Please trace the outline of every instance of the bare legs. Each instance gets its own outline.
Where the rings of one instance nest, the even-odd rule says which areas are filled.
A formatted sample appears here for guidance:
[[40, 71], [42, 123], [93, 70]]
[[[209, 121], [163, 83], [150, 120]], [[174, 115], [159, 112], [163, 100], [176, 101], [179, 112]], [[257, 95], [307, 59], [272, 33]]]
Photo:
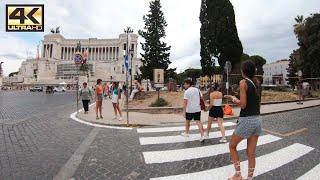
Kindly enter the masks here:
[[189, 134], [190, 125], [190, 121], [189, 120], [185, 120], [185, 133], [188, 134]]
[[244, 139], [234, 134], [231, 137], [230, 144], [229, 142], [229, 147], [231, 158], [235, 168], [236, 172], [233, 176], [228, 178], [229, 180], [233, 180], [242, 179], [240, 166], [240, 162], [238, 153], [236, 147], [237, 149], [237, 145]]
[[203, 137], [204, 135], [204, 130], [202, 122], [199, 120], [197, 120], [195, 121], [200, 131], [201, 136]]
[[[221, 132], [222, 136], [222, 138], [225, 138], [225, 129], [223, 125], [223, 119], [221, 118], [217, 118], [217, 120], [218, 126]], [[208, 120], [207, 132], [208, 136], [211, 130], [212, 124], [212, 123], [214, 119], [213, 117], [209, 117]]]
[[[195, 120], [195, 122], [197, 125], [199, 129], [201, 136], [204, 136], [204, 130], [202, 122], [199, 120]], [[185, 123], [185, 134], [189, 134], [190, 124], [190, 120], [186, 120]]]
[[[237, 150], [237, 145], [244, 139], [234, 134], [233, 136], [232, 134], [231, 140], [229, 144], [230, 153], [233, 164], [234, 162], [236, 172], [234, 176], [230, 178], [228, 178], [232, 180], [237, 179], [241, 179], [240, 162]], [[252, 178], [253, 176], [255, 165], [255, 152], [258, 139], [258, 136], [254, 135], [251, 135], [247, 140], [247, 148], [248, 166], [248, 178]]]
[[117, 104], [116, 103], [112, 103], [114, 111], [115, 117], [117, 117]]
[[247, 141], [247, 149], [248, 165], [248, 178], [252, 178], [253, 176], [256, 162], [255, 159], [255, 152], [258, 139], [258, 136], [254, 135], [250, 137], [249, 137]]
[[100, 113], [100, 118], [102, 118], [102, 101], [96, 101], [96, 116], [98, 120], [99, 116], [99, 111]]
[[221, 118], [217, 118], [218, 120], [218, 126], [221, 132], [222, 136], [222, 138], [225, 138], [225, 129], [223, 123], [223, 119]]
[[120, 117], [122, 117], [122, 113], [121, 109], [119, 105], [119, 103], [112, 103], [113, 105], [115, 116], [116, 118], [118, 113], [119, 113]]

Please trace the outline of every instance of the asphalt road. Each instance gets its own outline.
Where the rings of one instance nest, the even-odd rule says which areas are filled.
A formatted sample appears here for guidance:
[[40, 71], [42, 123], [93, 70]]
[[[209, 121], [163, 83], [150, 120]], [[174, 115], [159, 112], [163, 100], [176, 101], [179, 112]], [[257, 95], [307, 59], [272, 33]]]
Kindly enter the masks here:
[[[69, 115], [76, 110], [74, 93], [61, 93], [50, 95], [34, 92], [2, 92], [0, 94], [0, 179], [61, 179], [72, 177], [76, 179], [146, 179], [162, 177], [175, 178], [217, 179], [226, 179], [225, 173], [230, 173], [230, 158], [227, 152], [227, 145], [218, 143], [220, 133], [212, 133], [212, 137], [201, 145], [197, 139], [197, 130], [191, 130], [195, 134], [195, 139], [182, 139], [178, 136], [180, 131], [174, 128], [164, 127], [160, 129], [151, 129], [148, 133], [141, 129], [125, 130], [98, 128], [85, 125], [72, 120]], [[263, 117], [263, 127], [266, 131], [259, 141], [261, 143], [257, 148], [257, 162], [256, 179], [296, 179], [304, 175], [303, 179], [308, 179], [308, 172], [314, 167], [319, 168], [320, 158], [320, 107], [306, 109], [270, 115]], [[245, 150], [240, 148], [241, 161], [246, 161]], [[226, 128], [231, 134], [234, 127], [235, 119]]]

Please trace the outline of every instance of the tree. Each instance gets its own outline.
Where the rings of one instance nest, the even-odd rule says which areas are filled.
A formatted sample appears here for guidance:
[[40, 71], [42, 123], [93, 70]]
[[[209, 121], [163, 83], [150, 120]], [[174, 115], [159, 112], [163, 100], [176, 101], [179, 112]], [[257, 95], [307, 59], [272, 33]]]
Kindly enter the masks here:
[[200, 20], [201, 24], [200, 33], [200, 43], [201, 47], [200, 52], [201, 59], [200, 61], [202, 69], [202, 75], [206, 76], [206, 75], [210, 76], [213, 74], [214, 74], [215, 61], [212, 59], [210, 50], [209, 49], [210, 45], [209, 40], [208, 34], [209, 36], [209, 24], [207, 14], [207, 0], [203, 0], [201, 1]]
[[165, 28], [167, 25], [161, 7], [160, 0], [154, 0], [150, 2], [150, 8], [149, 13], [142, 17], [145, 23], [143, 30], [139, 30], [139, 35], [143, 37], [145, 41], [141, 43], [143, 53], [141, 53], [142, 59], [141, 58], [142, 64], [140, 68], [141, 74], [144, 79], [149, 79], [153, 82], [153, 69], [159, 68], [165, 70], [165, 77], [167, 77], [167, 72], [170, 72], [171, 70], [168, 71], [169, 64], [172, 62], [169, 60], [170, 54], [169, 52], [171, 47], [161, 40], [166, 37]]
[[301, 69], [303, 72], [303, 76], [307, 78], [314, 77], [320, 77], [320, 63], [319, 59], [320, 55], [320, 14], [312, 14], [312, 15], [304, 20], [302, 16], [299, 16], [295, 19], [297, 23], [294, 27], [294, 31], [296, 35], [298, 40], [300, 60], [301, 60]]
[[232, 67], [236, 67], [240, 63], [240, 59], [243, 52], [243, 48], [238, 36], [235, 19], [234, 10], [232, 5], [229, 0], [202, 0], [201, 7], [200, 17], [201, 27], [200, 31], [201, 57], [201, 65], [203, 69], [205, 74], [210, 71], [208, 67], [214, 67], [214, 57], [218, 60], [220, 66], [224, 67], [226, 61], [230, 61], [232, 63]]
[[293, 52], [290, 56], [289, 60], [289, 64], [287, 70], [288, 74], [287, 75], [288, 78], [285, 80], [289, 82], [288, 83], [292, 88], [293, 89], [294, 89], [296, 84], [298, 80], [296, 77], [297, 75], [297, 68], [296, 64], [297, 60], [294, 55], [295, 52]]
[[254, 62], [257, 69], [257, 75], [263, 75], [264, 73], [263, 69], [263, 65], [266, 64], [266, 59], [265, 59], [262, 57], [258, 55], [253, 55], [252, 57], [251, 55], [249, 59], [253, 61]]

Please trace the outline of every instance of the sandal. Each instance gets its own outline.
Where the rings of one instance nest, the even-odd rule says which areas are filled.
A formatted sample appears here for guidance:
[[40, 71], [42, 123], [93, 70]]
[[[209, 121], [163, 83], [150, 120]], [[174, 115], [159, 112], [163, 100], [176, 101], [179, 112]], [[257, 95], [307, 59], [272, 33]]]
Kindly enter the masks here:
[[242, 180], [243, 179], [241, 175], [241, 171], [239, 171], [241, 170], [237, 171], [237, 168], [240, 167], [240, 161], [233, 163], [234, 166], [236, 171], [234, 175], [233, 176], [229, 176], [228, 179], [229, 180]]
[[96, 116], [96, 120], [99, 120], [99, 118], [100, 117]]
[[247, 176], [246, 180], [253, 180], [253, 177], [255, 168], [249, 168], [248, 171], [248, 178]]

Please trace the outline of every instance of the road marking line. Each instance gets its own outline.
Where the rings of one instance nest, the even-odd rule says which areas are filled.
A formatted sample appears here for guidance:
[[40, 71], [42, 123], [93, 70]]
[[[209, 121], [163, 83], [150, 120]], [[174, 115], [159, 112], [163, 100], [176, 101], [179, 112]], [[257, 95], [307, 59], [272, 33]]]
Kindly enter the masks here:
[[[171, 162], [201, 158], [219, 155], [229, 153], [229, 151], [228, 144], [215, 144], [217, 145], [212, 145], [200, 147], [191, 148], [179, 149], [172, 150], [158, 151], [143, 152], [144, 159], [146, 164], [161, 163]], [[266, 144], [280, 140], [281, 138], [271, 135], [265, 135], [260, 137], [257, 146]], [[239, 150], [243, 150], [247, 148], [247, 144], [245, 139], [238, 145], [237, 149]]]
[[[137, 131], [139, 133], [148, 133], [163, 132], [178, 131], [182, 131], [186, 128], [183, 126], [178, 126], [174, 127], [169, 127], [153, 128], [138, 128]], [[235, 123], [231, 122], [225, 122], [224, 125], [225, 127], [230, 126], [232, 126], [237, 125]], [[194, 125], [192, 126], [190, 126], [190, 130], [193, 130], [198, 129], [198, 126]], [[218, 127], [218, 125], [217, 124], [213, 124], [212, 127]]]
[[[151, 137], [140, 137], [139, 140], [141, 145], [161, 144], [174, 143], [185, 142], [189, 142], [199, 140], [200, 136], [200, 134], [189, 134], [189, 138], [188, 136], [187, 138], [180, 135], [170, 136]], [[216, 132], [211, 132], [208, 139], [210, 139], [222, 137], [221, 132], [219, 131], [214, 131]], [[228, 130], [224, 132], [226, 136], [229, 136], [233, 134], [234, 130]]]
[[[103, 128], [114, 129], [127, 130], [131, 130], [134, 128], [126, 127], [121, 127], [111, 126], [99, 124], [92, 123], [90, 122], [84, 121], [76, 117], [77, 112], [75, 112], [71, 114], [70, 113], [70, 118], [73, 119], [73, 120], [83, 124], [85, 124], [90, 126]], [[96, 103], [94, 103], [89, 106], [92, 106]], [[82, 109], [78, 111], [79, 112], [83, 111]]]
[[303, 128], [287, 133], [284, 134], [269, 130], [265, 129], [262, 130], [266, 132], [267, 132], [267, 133], [283, 137], [287, 137], [301, 133], [308, 130], [307, 128]]
[[57, 175], [52, 179], [57, 180], [66, 180], [71, 178], [74, 174], [80, 164], [82, 160], [84, 155], [89, 148], [91, 144], [94, 140], [96, 136], [100, 130], [99, 128], [93, 128], [89, 134], [83, 141], [74, 153], [67, 162], [60, 170]]
[[297, 179], [298, 180], [312, 180], [319, 179], [320, 173], [319, 174], [320, 170], [320, 164], [319, 164], [313, 168], [305, 174]]
[[[278, 168], [299, 158], [313, 150], [314, 148], [297, 143], [292, 145], [273, 152], [256, 158], [257, 164], [254, 174], [257, 176]], [[221, 167], [193, 173], [184, 174], [169, 176], [165, 177], [151, 178], [151, 180], [200, 180], [225, 179], [234, 173], [234, 165], [228, 165]], [[248, 161], [243, 161], [245, 162], [241, 162], [242, 174], [247, 174]]]

